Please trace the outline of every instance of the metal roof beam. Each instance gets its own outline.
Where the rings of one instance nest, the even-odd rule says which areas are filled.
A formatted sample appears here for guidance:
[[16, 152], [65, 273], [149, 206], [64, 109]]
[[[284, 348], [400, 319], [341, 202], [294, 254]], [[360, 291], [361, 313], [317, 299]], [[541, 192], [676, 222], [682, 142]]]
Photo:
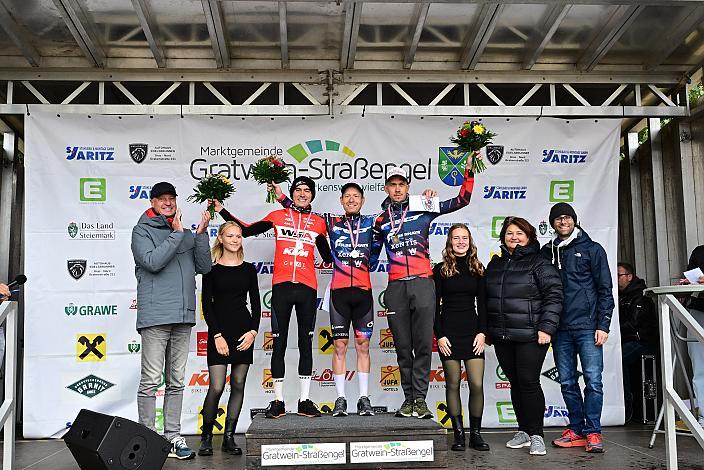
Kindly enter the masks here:
[[411, 27], [412, 28], [410, 36], [410, 40], [407, 46], [404, 56], [404, 62], [403, 67], [406, 69], [410, 69], [414, 60], [419, 41], [426, 21], [430, 5], [429, 1], [417, 5], [415, 9], [413, 20]]
[[343, 42], [341, 56], [341, 69], [344, 70], [349, 68], [353, 68], [354, 64], [359, 33], [360, 22], [363, 2], [351, 2], [346, 4], [346, 8], [345, 25], [343, 35]]
[[278, 4], [279, 10], [279, 23], [280, 37], [281, 59], [281, 64], [282, 68], [287, 69], [290, 67], [289, 60], [289, 56], [287, 32], [287, 11], [286, 2], [280, 0]]
[[617, 7], [615, 12], [610, 17], [606, 24], [596, 36], [576, 65], [578, 69], [584, 71], [591, 71], [604, 56], [608, 53], [611, 48], [645, 8], [643, 5], [622, 5]]
[[161, 68], [166, 68], [166, 63], [165, 56], [155, 34], [159, 31], [156, 23], [151, 15], [145, 0], [131, 0], [139, 21], [155, 60], [158, 67]]
[[59, 12], [74, 38], [86, 57], [96, 66], [102, 68], [105, 64], [105, 54], [102, 49], [92, 26], [84, 12], [76, 0], [53, 0]]
[[678, 25], [671, 29], [672, 33], [666, 38], [656, 37], [651, 44], [651, 50], [655, 51], [652, 55], [650, 60], [646, 62], [644, 69], [649, 70], [663, 63], [687, 38], [704, 20], [704, 6], [699, 6], [693, 8]]
[[219, 0], [201, 0], [203, 9], [205, 15], [207, 28], [210, 36], [216, 62], [218, 68], [228, 68], [230, 65], [230, 59], [229, 44], [227, 39], [225, 22]]
[[570, 10], [571, 5], [554, 5], [549, 10], [545, 16], [541, 26], [535, 32], [531, 39], [531, 43], [532, 47], [524, 60], [523, 69], [530, 70], [537, 61], [552, 38], [564, 18]]
[[483, 53], [496, 26], [498, 19], [503, 11], [504, 5], [495, 3], [490, 3], [482, 6], [478, 19], [470, 34], [467, 36], [464, 48], [460, 57], [460, 65], [462, 69], [474, 69]]
[[23, 27], [18, 24], [11, 14], [9, 10], [1, 0], [0, 2], [0, 26], [5, 31], [12, 41], [21, 52], [30, 65], [34, 67], [38, 67], [40, 63], [40, 56], [38, 52], [31, 43], [27, 31]]

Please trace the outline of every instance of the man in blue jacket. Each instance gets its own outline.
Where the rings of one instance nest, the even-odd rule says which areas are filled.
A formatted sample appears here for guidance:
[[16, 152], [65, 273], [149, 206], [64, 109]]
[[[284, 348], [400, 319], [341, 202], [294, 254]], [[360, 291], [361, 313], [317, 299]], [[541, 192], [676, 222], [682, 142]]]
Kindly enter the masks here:
[[[573, 208], [567, 203], [558, 203], [551, 208], [549, 219], [557, 237], [542, 248], [542, 253], [560, 270], [564, 295], [563, 308], [558, 331], [553, 340], [554, 359], [558, 370], [562, 394], [569, 413], [569, 426], [560, 437], [552, 442], [555, 447], [585, 447], [587, 452], [603, 453], [603, 445], [600, 420], [603, 404], [602, 372], [603, 368], [603, 345], [607, 342], [614, 304], [612, 289], [612, 281], [605, 250], [600, 244], [592, 240], [577, 223], [577, 216]], [[579, 357], [585, 382], [584, 399], [578, 383], [577, 357]]]
[[190, 459], [196, 456], [180, 435], [180, 424], [186, 363], [188, 359], [191, 329], [195, 324], [195, 275], [208, 273], [212, 267], [207, 229], [210, 218], [208, 211], [204, 212], [195, 234], [184, 228], [181, 219], [181, 211], [177, 208], [175, 187], [166, 181], [154, 185], [151, 190], [151, 207], [143, 213], [133, 230], [131, 247], [135, 262], [135, 273], [137, 280], [137, 329], [141, 337], [141, 376], [137, 396], [138, 412], [140, 423], [151, 429], [155, 430], [156, 394], [164, 369], [166, 386], [163, 406], [165, 438], [171, 442], [170, 458]]

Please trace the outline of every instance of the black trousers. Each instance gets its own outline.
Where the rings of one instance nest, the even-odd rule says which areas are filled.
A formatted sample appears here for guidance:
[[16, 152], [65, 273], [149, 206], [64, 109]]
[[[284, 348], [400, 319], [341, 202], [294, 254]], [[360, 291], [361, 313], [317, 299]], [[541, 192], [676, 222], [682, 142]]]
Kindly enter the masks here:
[[296, 308], [298, 338], [299, 360], [298, 375], [310, 376], [312, 372], [312, 338], [314, 333], [316, 316], [317, 311], [316, 306], [317, 292], [312, 288], [300, 283], [284, 282], [272, 286], [272, 313], [271, 322], [272, 326], [273, 346], [271, 361], [272, 378], [283, 378], [285, 374], [285, 355], [287, 347], [289, 325], [293, 308]]
[[540, 382], [540, 374], [549, 345], [540, 345], [536, 342], [498, 342], [494, 344], [498, 361], [504, 373], [507, 377], [511, 385], [511, 398], [519, 429], [530, 435], [538, 435], [543, 436], [543, 424], [545, 409], [545, 398]]

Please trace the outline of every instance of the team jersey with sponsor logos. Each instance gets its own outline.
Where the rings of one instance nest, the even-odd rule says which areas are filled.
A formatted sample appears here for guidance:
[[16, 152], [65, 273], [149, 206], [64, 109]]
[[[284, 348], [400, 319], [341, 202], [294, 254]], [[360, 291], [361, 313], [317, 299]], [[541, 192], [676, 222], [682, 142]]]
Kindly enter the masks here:
[[323, 261], [332, 262], [330, 248], [325, 237], [326, 229], [325, 221], [319, 216], [309, 211], [307, 212], [287, 208], [270, 212], [263, 220], [251, 224], [247, 224], [231, 215], [227, 210], [223, 209], [219, 213], [224, 219], [237, 222], [242, 228], [242, 233], [244, 237], [254, 236], [265, 232], [273, 228], [276, 241], [272, 285], [287, 282], [296, 282], [304, 284], [317, 290], [317, 284], [314, 249], [317, 247]]
[[[378, 215], [355, 215], [351, 216], [323, 213], [319, 216], [324, 219], [326, 225], [332, 253], [333, 263], [333, 271], [330, 289], [337, 289], [355, 287], [367, 290], [372, 290], [369, 269], [371, 265], [377, 261], [383, 244], [381, 234], [374, 229], [374, 223]], [[285, 207], [290, 207], [293, 201], [284, 195], [278, 201]]]
[[440, 202], [440, 212], [408, 211], [408, 199], [399, 203], [393, 203], [388, 197], [382, 204], [383, 211], [377, 218], [375, 222], [375, 230], [379, 231], [382, 235], [389, 263], [389, 281], [418, 277], [432, 277], [432, 272], [429, 254], [429, 229], [433, 220], [438, 216], [456, 211], [469, 204], [474, 184], [474, 174], [466, 168], [463, 182], [457, 197]]

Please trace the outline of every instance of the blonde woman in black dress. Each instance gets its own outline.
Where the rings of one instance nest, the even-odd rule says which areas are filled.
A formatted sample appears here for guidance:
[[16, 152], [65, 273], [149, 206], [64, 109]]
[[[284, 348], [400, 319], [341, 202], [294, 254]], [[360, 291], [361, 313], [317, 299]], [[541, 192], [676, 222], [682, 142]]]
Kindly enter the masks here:
[[482, 438], [480, 433], [484, 401], [483, 393], [484, 355], [486, 323], [486, 301], [483, 264], [477, 259], [477, 250], [469, 230], [465, 224], [455, 224], [450, 228], [443, 253], [443, 261], [434, 267], [433, 272], [436, 289], [436, 311], [434, 329], [443, 366], [446, 384], [446, 400], [454, 431], [454, 443], [451, 450], [461, 451], [465, 450], [465, 440], [460, 393], [462, 362], [464, 362], [470, 392], [469, 399], [470, 446], [477, 450], [488, 451], [490, 447]]
[[[219, 227], [217, 239], [212, 249], [213, 266], [210, 272], [203, 276], [202, 297], [203, 314], [208, 326], [208, 348], [207, 355], [210, 383], [203, 407], [203, 423], [199, 456], [212, 455], [212, 433], [220, 398], [224, 390], [227, 376], [227, 366], [231, 365], [230, 382], [230, 396], [228, 402], [222, 451], [239, 456], [242, 452], [233, 438], [243, 401], [245, 382], [249, 367], [253, 361], [253, 343], [258, 331], [261, 311], [256, 269], [252, 264], [244, 261], [241, 227], [233, 222], [226, 222]], [[246, 308], [248, 296], [250, 309]]]

